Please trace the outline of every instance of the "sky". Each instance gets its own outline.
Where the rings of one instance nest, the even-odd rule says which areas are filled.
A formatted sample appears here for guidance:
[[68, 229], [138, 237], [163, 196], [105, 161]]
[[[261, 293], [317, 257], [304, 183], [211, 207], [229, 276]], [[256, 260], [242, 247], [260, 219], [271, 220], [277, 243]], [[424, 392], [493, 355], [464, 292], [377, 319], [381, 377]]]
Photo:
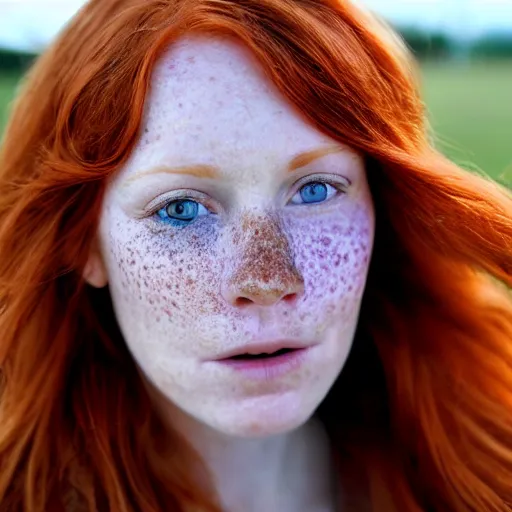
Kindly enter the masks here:
[[[512, 31], [512, 0], [353, 0], [357, 3], [361, 3], [393, 22], [429, 28], [439, 28], [461, 37], [475, 37], [490, 29]], [[82, 4], [84, 0], [0, 0], [0, 46], [22, 49], [38, 49], [44, 47]]]

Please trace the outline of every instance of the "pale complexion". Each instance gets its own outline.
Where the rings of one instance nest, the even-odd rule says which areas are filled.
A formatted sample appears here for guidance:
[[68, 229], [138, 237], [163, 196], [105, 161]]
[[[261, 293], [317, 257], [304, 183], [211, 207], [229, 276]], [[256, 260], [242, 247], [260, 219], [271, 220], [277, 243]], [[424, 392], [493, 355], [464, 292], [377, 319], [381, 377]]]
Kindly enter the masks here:
[[[249, 512], [253, 510], [333, 510], [328, 443], [321, 429], [311, 418], [343, 368], [353, 341], [373, 243], [374, 213], [362, 157], [312, 128], [274, 88], [249, 52], [234, 41], [189, 37], [178, 42], [161, 58], [154, 72], [140, 139], [128, 162], [110, 183], [104, 204], [99, 235], [101, 251], [92, 253], [85, 276], [96, 287], [109, 283], [117, 319], [127, 344], [161, 410], [174, 428], [180, 430], [201, 454], [212, 471], [225, 510]], [[289, 340], [308, 349], [302, 363], [281, 375], [258, 380], [212, 360], [233, 350], [271, 340]]]

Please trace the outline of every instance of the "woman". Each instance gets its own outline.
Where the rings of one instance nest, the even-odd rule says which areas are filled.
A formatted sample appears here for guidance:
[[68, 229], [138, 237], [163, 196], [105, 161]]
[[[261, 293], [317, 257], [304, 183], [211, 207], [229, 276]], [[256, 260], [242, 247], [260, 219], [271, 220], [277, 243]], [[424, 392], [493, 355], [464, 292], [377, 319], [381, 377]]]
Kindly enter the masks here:
[[512, 509], [512, 218], [511, 195], [489, 180], [463, 172], [432, 148], [409, 59], [397, 40], [373, 18], [344, 0], [91, 0], [29, 73], [8, 125], [0, 160], [0, 245], [2, 398], [0, 404], [0, 510], [5, 511], [334, 511], [504, 511]]

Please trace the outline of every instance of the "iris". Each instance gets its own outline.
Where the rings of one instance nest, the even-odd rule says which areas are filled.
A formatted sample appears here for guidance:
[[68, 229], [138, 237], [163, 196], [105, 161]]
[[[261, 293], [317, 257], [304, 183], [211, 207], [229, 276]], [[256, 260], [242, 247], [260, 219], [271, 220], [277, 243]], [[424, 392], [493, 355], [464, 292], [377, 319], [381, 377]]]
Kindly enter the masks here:
[[178, 200], [172, 201], [159, 210], [157, 212], [157, 216], [164, 222], [172, 225], [178, 227], [186, 226], [196, 220], [200, 216], [208, 213], [205, 207], [196, 201], [186, 199], [184, 200]]
[[300, 190], [300, 196], [304, 203], [317, 203], [325, 201], [327, 199], [328, 193], [327, 185], [323, 183], [318, 182], [314, 182], [304, 185]]

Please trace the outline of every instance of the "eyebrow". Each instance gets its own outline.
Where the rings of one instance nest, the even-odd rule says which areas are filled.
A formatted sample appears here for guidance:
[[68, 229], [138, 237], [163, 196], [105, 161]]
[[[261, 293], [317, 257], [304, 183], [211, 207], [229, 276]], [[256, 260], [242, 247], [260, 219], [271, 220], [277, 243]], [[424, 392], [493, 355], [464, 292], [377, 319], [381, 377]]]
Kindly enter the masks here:
[[[214, 166], [203, 164], [196, 164], [198, 165], [171, 167], [163, 165], [154, 167], [148, 170], [142, 171], [131, 177], [126, 180], [126, 185], [141, 178], [150, 175], [163, 173], [172, 174], [185, 174], [199, 178], [215, 179], [219, 179], [221, 176], [219, 169]], [[344, 151], [344, 148], [340, 145], [335, 144], [315, 149], [300, 153], [291, 159], [287, 167], [288, 172], [292, 172], [318, 159], [327, 155]]]
[[125, 183], [128, 184], [147, 176], [155, 174], [165, 173], [170, 174], [185, 174], [200, 178], [208, 178], [212, 179], [219, 178], [220, 174], [218, 168], [209, 165], [201, 164], [196, 165], [172, 167], [163, 165], [154, 167], [148, 170], [142, 171], [128, 178]]
[[304, 167], [310, 163], [320, 158], [330, 154], [342, 152], [345, 149], [340, 145], [333, 144], [325, 147], [319, 148], [301, 153], [292, 158], [288, 165], [288, 171], [292, 172], [302, 167]]

